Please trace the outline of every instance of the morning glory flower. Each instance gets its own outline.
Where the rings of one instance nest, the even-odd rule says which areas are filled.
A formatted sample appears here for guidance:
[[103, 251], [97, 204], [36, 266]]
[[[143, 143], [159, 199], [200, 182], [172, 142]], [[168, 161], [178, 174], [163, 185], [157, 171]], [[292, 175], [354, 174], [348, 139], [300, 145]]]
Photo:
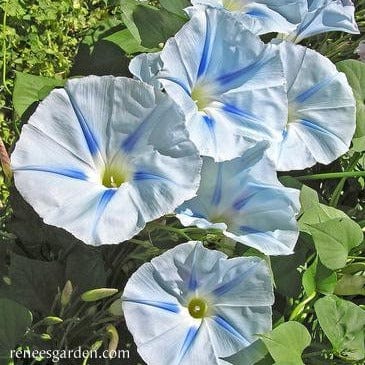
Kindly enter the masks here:
[[[355, 34], [359, 34], [359, 30], [355, 18], [355, 8], [351, 0], [309, 0], [304, 2], [306, 9], [305, 11], [301, 10], [302, 15], [296, 29], [288, 36], [283, 38], [299, 43], [304, 39], [322, 33], [333, 31], [340, 31]], [[298, 1], [298, 7], [303, 8], [303, 0]]]
[[356, 127], [355, 102], [352, 90], [348, 83], [346, 76], [342, 73], [338, 72], [335, 66], [330, 60], [313, 50], [284, 41], [279, 47], [282, 57], [287, 82], [288, 94], [288, 114], [286, 126], [284, 130], [277, 161], [277, 168], [282, 171], [299, 170], [312, 166], [317, 162], [324, 164], [330, 163], [348, 151]]
[[186, 115], [187, 120], [186, 124], [191, 138], [202, 155], [213, 157], [217, 161], [229, 160], [240, 156], [248, 148], [260, 140], [274, 140], [280, 138], [287, 114], [285, 83], [282, 66], [278, 49], [273, 44], [266, 45], [248, 30], [228, 12], [209, 7], [191, 10], [191, 19], [173, 38], [169, 39], [161, 53], [150, 56], [143, 54], [133, 59], [130, 66], [131, 72], [144, 81], [154, 84], [158, 81], [165, 90], [179, 104]]
[[203, 160], [202, 176], [200, 187], [195, 198], [182, 204], [177, 210], [177, 217], [184, 226], [196, 226], [203, 229], [220, 229], [228, 237], [236, 241], [255, 248], [268, 255], [285, 255], [292, 254], [299, 234], [296, 216], [300, 208], [298, 190], [283, 187], [277, 180], [275, 166], [264, 154], [265, 144], [260, 143], [246, 152], [242, 157], [229, 161], [217, 163], [207, 156]]
[[291, 23], [282, 13], [293, 13], [293, 11], [297, 11], [297, 7], [292, 0], [240, 0], [193, 0], [190, 2], [194, 5], [205, 5], [214, 7], [228, 11], [233, 13], [237, 18], [245, 23], [254, 34], [263, 34], [272, 32], [289, 33], [295, 29], [295, 24]]
[[270, 273], [266, 262], [256, 257], [243, 257], [228, 259], [222, 252], [205, 249], [200, 242], [189, 242], [177, 246], [142, 266], [133, 274], [127, 283], [123, 295], [123, 306], [126, 323], [134, 338], [139, 354], [148, 365], [188, 365], [197, 364], [222, 365], [228, 363], [219, 358], [229, 356], [248, 346], [257, 339], [258, 335], [271, 331], [271, 309], [274, 299]]
[[124, 78], [90, 76], [68, 81], [64, 89], [54, 90], [39, 106], [23, 129], [11, 158], [16, 187], [46, 223], [66, 229], [83, 242], [94, 245], [119, 243], [132, 237], [144, 227], [145, 223], [172, 211], [185, 200], [194, 196], [199, 185], [200, 158], [185, 129], [183, 115], [175, 103], [166, 95], [148, 85], [135, 80]]

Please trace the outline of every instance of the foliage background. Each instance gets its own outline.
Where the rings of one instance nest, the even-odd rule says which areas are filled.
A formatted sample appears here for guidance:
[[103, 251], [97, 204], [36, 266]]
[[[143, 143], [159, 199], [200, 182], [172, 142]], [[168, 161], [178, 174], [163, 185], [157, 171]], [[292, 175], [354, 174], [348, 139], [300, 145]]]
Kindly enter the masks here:
[[[137, 355], [118, 309], [119, 301], [112, 305], [121, 296], [112, 291], [103, 293], [109, 298], [89, 302], [82, 299], [81, 294], [89, 290], [99, 288], [114, 288], [121, 291], [128, 277], [139, 265], [165, 249], [185, 240], [187, 235], [172, 217], [151, 224], [134, 240], [119, 246], [107, 246], [97, 249], [86, 247], [65, 232], [45, 225], [13, 188], [4, 163], [0, 176], [0, 297], [14, 300], [29, 308], [23, 312], [26, 319], [30, 309], [33, 318], [31, 328], [21, 340], [23, 348], [57, 349], [81, 346], [86, 349], [99, 347], [130, 349], [132, 358], [128, 360], [105, 360], [106, 364], [143, 364]], [[0, 37], [1, 92], [0, 97], [0, 136], [9, 152], [23, 124], [34, 109], [38, 100], [42, 99], [52, 87], [61, 85], [67, 77], [94, 74], [128, 75], [127, 69], [130, 57], [140, 52], [160, 49], [164, 41], [175, 32], [186, 20], [180, 10], [169, 7], [169, 0], [149, 2], [156, 7], [135, 13], [133, 25], [130, 12], [136, 9], [134, 0], [123, 0], [123, 8], [119, 1], [107, 0], [31, 0], [2, 0], [0, 7], [1, 30]], [[355, 360], [349, 361], [341, 346], [337, 348], [325, 335], [315, 315], [314, 300], [323, 293], [335, 293], [358, 305], [365, 305], [363, 285], [354, 282], [354, 274], [365, 273], [364, 242], [347, 259], [345, 268], [329, 269], [319, 262], [310, 232], [306, 229], [304, 220], [298, 249], [292, 258], [275, 258], [271, 262], [276, 280], [275, 323], [293, 319], [304, 324], [312, 335], [312, 343], [304, 355], [306, 364], [364, 364]], [[307, 210], [321, 203], [335, 207], [346, 213], [363, 228], [365, 227], [365, 207], [364, 177], [306, 181], [307, 187], [302, 188], [302, 200]], [[336, 62], [355, 57], [354, 50], [364, 35], [354, 36], [336, 33], [308, 39], [307, 44]], [[328, 166], [318, 166], [306, 171], [298, 172], [295, 176], [346, 171], [365, 171], [365, 153], [353, 151]], [[194, 239], [202, 239], [210, 248], [218, 247], [230, 254], [256, 254], [251, 251], [241, 252], [217, 235], [197, 231], [188, 236]], [[357, 16], [362, 35], [365, 29], [365, 0], [359, 0]], [[9, 349], [19, 344], [19, 328], [8, 339], [7, 345]], [[283, 178], [285, 184], [298, 186], [298, 180]], [[0, 311], [9, 311], [9, 304], [0, 300]], [[273, 364], [270, 355], [256, 364]], [[189, 3], [185, 0], [170, 2], [179, 4], [181, 8]], [[18, 364], [47, 363], [40, 359]], [[53, 323], [49, 316], [63, 319], [58, 323]], [[0, 354], [7, 347], [0, 341]], [[47, 79], [34, 78], [27, 74], [47, 77]], [[32, 84], [34, 88], [29, 95], [27, 87]], [[348, 292], [355, 284], [356, 290]], [[69, 365], [73, 360], [64, 363]]]

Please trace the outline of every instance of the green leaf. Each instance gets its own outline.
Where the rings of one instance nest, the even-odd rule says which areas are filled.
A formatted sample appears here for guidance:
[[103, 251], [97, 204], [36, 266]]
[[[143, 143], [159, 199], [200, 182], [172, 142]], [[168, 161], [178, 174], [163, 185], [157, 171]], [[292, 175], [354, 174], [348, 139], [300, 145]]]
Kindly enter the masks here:
[[347, 274], [353, 274], [364, 271], [365, 273], [365, 262], [355, 262], [348, 265], [341, 270], [342, 273]]
[[301, 190], [300, 194], [300, 198], [301, 208], [302, 212], [306, 211], [312, 208], [319, 205], [319, 201], [318, 194], [315, 190], [303, 184]]
[[19, 344], [25, 333], [32, 323], [32, 314], [28, 309], [14, 301], [4, 298], [0, 298], [0, 324], [1, 322], [0, 331], [0, 358], [9, 358], [10, 352], [11, 350], [15, 350], [17, 344]]
[[336, 287], [335, 290], [335, 294], [343, 296], [361, 295], [365, 296], [365, 276], [363, 275], [351, 275], [345, 274], [338, 282]]
[[344, 212], [338, 209], [322, 204], [313, 204], [312, 207], [306, 210], [299, 220], [299, 226], [301, 231], [311, 234], [308, 225], [311, 225], [319, 223], [328, 221], [335, 218], [349, 218]]
[[351, 249], [361, 244], [363, 237], [363, 233], [360, 226], [350, 218], [346, 217], [347, 218], [337, 218], [315, 224], [310, 225], [309, 228], [320, 259], [323, 264], [330, 269], [334, 270], [342, 268], [346, 265], [348, 255]]
[[65, 274], [66, 280], [70, 280], [75, 290], [79, 294], [92, 289], [101, 288], [106, 286], [107, 276], [105, 268], [105, 264], [101, 254], [99, 252], [92, 248], [80, 246], [73, 249], [66, 259], [66, 265]]
[[24, 73], [17, 72], [14, 86], [13, 99], [13, 103], [16, 113], [21, 117], [27, 109], [34, 103], [42, 100], [56, 87], [62, 87], [65, 81], [41, 76], [37, 76]]
[[125, 25], [128, 29], [132, 35], [137, 41], [138, 44], [141, 44], [141, 39], [138, 28], [137, 27], [134, 21], [133, 17], [133, 13], [136, 7], [140, 4], [138, 1], [134, 0], [121, 0], [122, 19]]
[[189, 1], [187, 0], [159, 0], [161, 6], [169, 12], [173, 13], [182, 17], [187, 17], [186, 13], [182, 10], [184, 9], [191, 5]]
[[141, 40], [141, 45], [148, 48], [155, 48], [172, 36], [185, 24], [186, 20], [163, 9], [160, 10], [149, 6], [141, 5], [137, 5], [133, 12], [133, 19], [139, 33]]
[[290, 321], [280, 325], [271, 332], [262, 337], [262, 339], [275, 362], [282, 365], [286, 364], [289, 365], [302, 365], [304, 364], [301, 357], [304, 349], [310, 345], [311, 341], [311, 337], [306, 327], [299, 323], [294, 321]]
[[71, 72], [71, 76], [90, 75], [103, 75], [126, 76], [130, 76], [128, 66], [130, 61], [119, 44], [112, 41], [117, 39], [112, 37], [108, 40], [107, 38], [120, 31], [124, 28], [120, 20], [115, 17], [108, 17], [107, 19], [100, 22], [93, 28], [88, 31], [78, 49]]
[[10, 280], [11, 278], [10, 294], [12, 298], [25, 305], [32, 310], [48, 315], [54, 299], [60, 287], [64, 286], [64, 269], [58, 262], [47, 262], [34, 260], [12, 253], [9, 271]]
[[123, 50], [126, 54], [130, 54], [146, 52], [156, 51], [160, 50], [157, 48], [153, 49], [149, 49], [142, 46], [138, 41], [132, 34], [129, 29], [123, 29], [112, 34], [104, 38], [104, 40], [109, 41], [115, 44]]
[[353, 303], [339, 298], [334, 295], [330, 295], [318, 300], [314, 306], [319, 322], [325, 334], [330, 341], [333, 347], [334, 353], [341, 358], [348, 360], [363, 360], [365, 357], [364, 330], [365, 326], [365, 311]]
[[303, 233], [299, 238], [297, 245], [296, 245], [294, 254], [288, 257], [284, 256], [271, 256], [271, 267], [273, 272], [276, 290], [281, 294], [287, 297], [294, 298], [300, 294], [301, 290], [301, 275], [298, 268], [305, 263], [308, 253], [310, 249], [310, 245], [303, 239]]
[[255, 365], [259, 361], [264, 359], [268, 353], [268, 351], [262, 340], [257, 340], [249, 346], [245, 348], [239, 352], [230, 357], [224, 358], [224, 360], [234, 365]]
[[355, 60], [347, 60], [336, 63], [338, 70], [345, 73], [349, 83], [353, 90], [356, 101], [357, 115], [357, 126], [353, 141], [354, 145], [353, 147], [356, 151], [360, 152], [365, 151], [365, 139], [364, 141], [365, 133], [365, 63]]
[[310, 297], [313, 293], [332, 294], [335, 288], [337, 281], [337, 277], [336, 273], [331, 270], [327, 268], [319, 261], [317, 257], [310, 267], [304, 272], [303, 277], [303, 286], [308, 297]]

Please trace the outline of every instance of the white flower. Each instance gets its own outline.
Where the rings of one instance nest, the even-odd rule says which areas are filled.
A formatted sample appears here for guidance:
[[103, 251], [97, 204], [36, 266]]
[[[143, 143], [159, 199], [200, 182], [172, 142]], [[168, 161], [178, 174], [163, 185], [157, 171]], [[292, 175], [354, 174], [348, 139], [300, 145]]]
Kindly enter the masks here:
[[353, 2], [350, 0], [300, 0], [296, 2], [297, 8], [294, 14], [300, 13], [296, 30], [290, 34], [289, 33], [288, 39], [292, 40], [296, 43], [300, 42], [304, 39], [319, 34], [332, 31], [340, 31], [355, 34], [359, 34], [359, 30], [355, 18], [355, 8]]
[[16, 187], [46, 223], [64, 228], [81, 240], [92, 245], [119, 243], [132, 237], [142, 229], [146, 223], [172, 211], [185, 200], [194, 196], [198, 187], [201, 162], [194, 145], [189, 141], [182, 113], [174, 102], [166, 95], [141, 82], [124, 78], [90, 76], [85, 78], [69, 80], [64, 89], [54, 90], [39, 106], [23, 130], [11, 158]]
[[242, 157], [224, 162], [216, 163], [210, 158], [204, 158], [203, 163], [201, 184], [196, 197], [182, 204], [177, 210], [177, 217], [184, 226], [196, 226], [203, 229], [211, 228], [222, 230], [226, 236], [236, 241], [255, 248], [268, 255], [285, 255], [292, 254], [299, 235], [299, 231], [296, 216], [300, 209], [299, 198], [299, 191], [282, 186], [277, 179], [274, 165], [264, 154], [265, 143], [261, 143], [246, 152]]
[[263, 34], [272, 32], [289, 33], [295, 30], [295, 24], [290, 22], [290, 17], [286, 17], [289, 13], [291, 15], [297, 11], [297, 7], [292, 0], [192, 0], [192, 5], [205, 5], [223, 9], [233, 13], [237, 19], [242, 21], [254, 34]]
[[288, 111], [287, 122], [282, 134], [277, 162], [277, 168], [282, 171], [299, 170], [309, 167], [318, 162], [325, 164], [330, 163], [348, 151], [356, 126], [356, 118], [355, 101], [352, 90], [348, 83], [346, 76], [342, 73], [338, 72], [336, 67], [330, 60], [313, 50], [284, 41], [279, 47], [283, 62], [285, 75], [287, 81], [288, 105]]
[[249, 31], [228, 12], [213, 8], [190, 8], [191, 19], [173, 38], [169, 39], [161, 52], [153, 55], [142, 54], [133, 59], [130, 65], [131, 72], [142, 80], [155, 85], [159, 83], [166, 91], [181, 107], [187, 118], [187, 127], [190, 137], [197, 147], [201, 155], [213, 157], [217, 161], [223, 161], [238, 157], [258, 141], [263, 140], [274, 141], [280, 139], [287, 112], [285, 85], [282, 66], [278, 49], [271, 44], [266, 45], [256, 36]]
[[274, 299], [270, 273], [265, 261], [255, 257], [241, 257], [228, 260], [226, 254], [204, 248], [200, 242], [189, 242], [176, 247], [140, 267], [128, 281], [123, 294], [123, 305], [126, 323], [134, 338], [139, 353], [148, 365], [222, 365], [227, 363], [219, 358], [230, 356], [246, 347], [256, 340], [258, 335], [271, 330], [271, 309]]

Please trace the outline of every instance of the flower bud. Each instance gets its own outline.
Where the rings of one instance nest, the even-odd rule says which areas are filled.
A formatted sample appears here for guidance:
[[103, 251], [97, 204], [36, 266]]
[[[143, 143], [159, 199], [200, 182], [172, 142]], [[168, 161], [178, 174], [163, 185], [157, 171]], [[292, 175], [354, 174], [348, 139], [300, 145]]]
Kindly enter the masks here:
[[117, 330], [115, 326], [111, 324], [109, 324], [106, 328], [109, 339], [110, 340], [108, 349], [109, 353], [109, 358], [112, 358], [112, 355], [115, 354], [119, 344], [119, 335]]
[[64, 288], [62, 292], [61, 299], [61, 303], [62, 307], [66, 307], [69, 303], [71, 299], [73, 291], [73, 287], [71, 281], [68, 280], [66, 283]]
[[61, 318], [52, 316], [51, 316], [44, 318], [41, 322], [41, 324], [46, 326], [50, 326], [62, 323], [64, 321]]
[[103, 288], [99, 288], [101, 289], [96, 289], [88, 291], [82, 294], [81, 299], [85, 302], [92, 302], [104, 299], [114, 295], [114, 294], [118, 293], [118, 289]]

